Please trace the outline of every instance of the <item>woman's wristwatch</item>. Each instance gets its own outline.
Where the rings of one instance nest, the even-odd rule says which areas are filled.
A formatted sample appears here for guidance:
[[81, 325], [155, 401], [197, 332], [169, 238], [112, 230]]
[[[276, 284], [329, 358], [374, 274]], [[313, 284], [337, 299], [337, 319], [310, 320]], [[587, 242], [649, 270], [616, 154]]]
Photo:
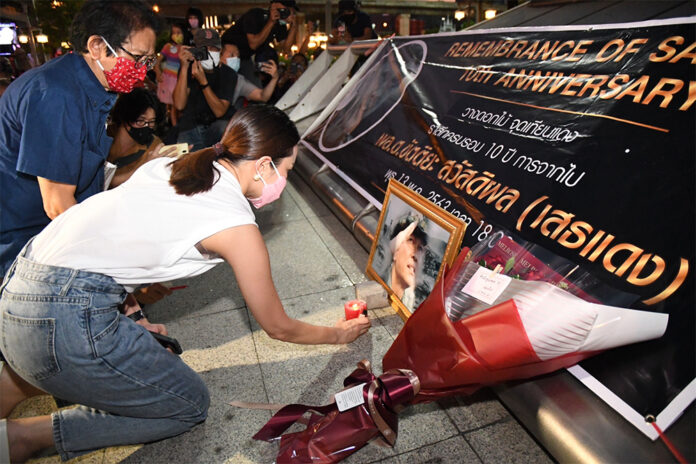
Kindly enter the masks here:
[[141, 308], [140, 310], [139, 310], [128, 315], [127, 316], [127, 317], [136, 322], [142, 319], [146, 319], [146, 316], [142, 310]]

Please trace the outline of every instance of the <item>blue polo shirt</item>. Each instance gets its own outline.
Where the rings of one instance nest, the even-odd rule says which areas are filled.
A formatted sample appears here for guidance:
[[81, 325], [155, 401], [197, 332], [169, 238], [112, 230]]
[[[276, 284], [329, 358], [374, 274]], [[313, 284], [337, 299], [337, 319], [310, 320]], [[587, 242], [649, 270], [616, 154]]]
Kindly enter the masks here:
[[7, 88], [0, 100], [0, 276], [4, 275], [16, 256], [29, 239], [43, 229], [50, 221], [44, 210], [37, 176], [76, 186], [75, 198], [79, 202], [103, 190], [103, 168], [112, 140], [106, 133], [106, 119], [116, 99], [116, 94], [108, 92], [102, 86], [81, 55], [71, 53], [52, 60], [23, 74]]

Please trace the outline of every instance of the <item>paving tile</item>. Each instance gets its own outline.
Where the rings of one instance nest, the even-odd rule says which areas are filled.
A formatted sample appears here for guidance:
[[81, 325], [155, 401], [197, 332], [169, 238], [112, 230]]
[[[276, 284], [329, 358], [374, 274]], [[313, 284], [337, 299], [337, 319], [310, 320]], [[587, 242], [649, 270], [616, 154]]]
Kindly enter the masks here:
[[464, 464], [481, 463], [481, 461], [463, 437], [458, 435], [454, 437], [438, 442], [398, 456], [401, 464]]
[[412, 405], [399, 414], [399, 432], [397, 441], [394, 448], [398, 454], [418, 449], [426, 445], [430, 445], [451, 437], [455, 436], [459, 433], [443, 410], [435, 403]]
[[[355, 369], [356, 363], [367, 358], [379, 373], [382, 355], [391, 344], [391, 339], [383, 328], [376, 325], [365, 335], [348, 345], [298, 345], [272, 339], [252, 321], [254, 339], [269, 396], [271, 402], [286, 403], [295, 402], [318, 405], [328, 403], [334, 393], [342, 388], [342, 380]], [[353, 288], [343, 288], [283, 301], [286, 311], [291, 317], [316, 325], [332, 326], [343, 314], [343, 303], [354, 297]]]
[[262, 231], [264, 231], [273, 226], [281, 223], [305, 219], [305, 216], [297, 204], [293, 195], [288, 192], [294, 188], [288, 186], [279, 199], [259, 209], [252, 208], [256, 217], [256, 221]]
[[[315, 405], [328, 404], [332, 394], [341, 389], [343, 380], [354, 368], [356, 362], [365, 357], [371, 361], [377, 374], [381, 373], [381, 358], [392, 343], [392, 338], [383, 326], [374, 324], [368, 335], [347, 346], [331, 346], [311, 347], [289, 344], [270, 339], [264, 332], [254, 331], [254, 336], [265, 381], [271, 402], [287, 403], [294, 402]], [[394, 452], [403, 452], [412, 450], [457, 434], [458, 432], [444, 412], [435, 404], [413, 406], [399, 415], [399, 435]], [[343, 301], [353, 296], [348, 289], [340, 289], [298, 299], [302, 301], [302, 305], [293, 305], [286, 303], [286, 311], [292, 316], [313, 324], [330, 325], [341, 314]], [[389, 456], [393, 451], [383, 448], [371, 447], [358, 451], [359, 457], [351, 458], [352, 462], [369, 462]]]
[[[374, 325], [368, 333], [349, 345], [318, 345], [312, 346], [291, 344], [272, 339], [265, 334], [256, 323], [252, 320], [253, 333], [269, 398], [272, 403], [298, 403], [310, 405], [326, 405], [332, 400], [332, 395], [343, 388], [343, 379], [353, 371], [360, 360], [367, 359], [374, 365], [373, 369], [377, 374], [381, 373], [381, 359], [385, 351], [391, 344], [392, 340], [382, 326]], [[354, 297], [354, 289], [350, 287], [320, 293], [283, 301], [287, 313], [291, 316], [312, 324], [329, 326], [334, 324], [343, 314], [343, 304]], [[369, 446], [356, 452], [357, 457], [350, 457], [345, 462], [362, 463], [375, 461], [394, 454], [391, 449]]]
[[552, 463], [553, 461], [515, 420], [510, 420], [497, 423], [463, 435], [476, 453], [485, 464], [497, 464], [503, 462], [507, 463], [536, 464]]
[[370, 464], [374, 463], [385, 464], [401, 464], [402, 461], [400, 460], [398, 456], [394, 456], [386, 458], [377, 460], [378, 461], [361, 461], [360, 464]]
[[444, 408], [446, 412], [460, 432], [465, 432], [483, 427], [487, 425], [509, 419], [511, 416], [490, 389], [482, 389], [472, 395], [447, 398], [439, 401], [440, 406]]
[[195, 318], [202, 315], [216, 313], [233, 309], [243, 308], [245, 303], [238, 286], [232, 269], [226, 263], [222, 263], [211, 270], [202, 275], [187, 279], [178, 280], [172, 285], [188, 285], [185, 289], [178, 290], [154, 304], [146, 306], [145, 310], [151, 322], [164, 323], [183, 318]]
[[284, 223], [263, 233], [270, 256], [273, 278], [280, 297], [284, 299], [345, 287], [352, 286], [351, 281], [307, 220]]
[[340, 463], [347, 464], [365, 464], [369, 463], [392, 464], [400, 464], [400, 461], [392, 448], [379, 446], [369, 442], [368, 444], [345, 459]]
[[335, 259], [354, 284], [369, 280], [365, 273], [369, 253], [363, 249], [350, 232], [333, 214], [332, 216], [314, 217], [308, 219], [310, 223], [316, 232], [327, 247]]
[[170, 335], [178, 339], [184, 350], [182, 358], [189, 366], [197, 372], [204, 372], [243, 366], [256, 365], [258, 361], [254, 347], [248, 315], [246, 310], [233, 310], [219, 313], [174, 321], [167, 324]]
[[23, 401], [16, 406], [8, 417], [12, 419], [31, 417], [50, 414], [58, 409], [52, 396], [48, 395], [42, 395], [30, 398]]
[[[101, 449], [72, 459], [66, 462], [72, 464], [104, 464], [105, 450]], [[52, 454], [52, 455], [34, 458], [26, 461], [27, 464], [61, 464], [62, 462], [58, 454]]]
[[318, 217], [331, 216], [333, 214], [323, 201], [316, 195], [310, 186], [306, 183], [302, 177], [295, 172], [291, 171], [288, 178], [288, 186], [286, 188], [295, 201], [297, 205], [306, 217]]
[[388, 306], [383, 308], [377, 308], [370, 311], [371, 316], [375, 318], [381, 325], [383, 325], [393, 339], [397, 337], [404, 325], [404, 321], [401, 317], [391, 306]]

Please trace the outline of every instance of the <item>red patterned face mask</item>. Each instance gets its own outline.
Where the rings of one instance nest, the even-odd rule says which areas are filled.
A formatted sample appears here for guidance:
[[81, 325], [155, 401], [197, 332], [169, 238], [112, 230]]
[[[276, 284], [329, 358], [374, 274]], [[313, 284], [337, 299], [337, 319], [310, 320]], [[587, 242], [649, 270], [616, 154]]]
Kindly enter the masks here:
[[[136, 67], [136, 62], [125, 57], [118, 57], [116, 64], [113, 69], [109, 71], [105, 71], [99, 60], [96, 61], [106, 78], [110, 90], [121, 93], [129, 93], [137, 86], [143, 83], [147, 72], [147, 66]], [[115, 56], [116, 53], [106, 40], [102, 38], [109, 49]]]

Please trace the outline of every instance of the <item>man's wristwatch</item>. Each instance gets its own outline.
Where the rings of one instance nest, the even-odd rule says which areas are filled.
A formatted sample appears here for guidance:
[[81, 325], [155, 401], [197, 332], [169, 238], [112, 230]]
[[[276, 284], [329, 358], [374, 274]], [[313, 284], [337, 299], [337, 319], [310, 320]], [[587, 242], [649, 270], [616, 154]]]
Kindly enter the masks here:
[[146, 319], [146, 316], [142, 310], [141, 308], [140, 310], [139, 310], [128, 315], [127, 316], [127, 317], [136, 322], [142, 319]]

